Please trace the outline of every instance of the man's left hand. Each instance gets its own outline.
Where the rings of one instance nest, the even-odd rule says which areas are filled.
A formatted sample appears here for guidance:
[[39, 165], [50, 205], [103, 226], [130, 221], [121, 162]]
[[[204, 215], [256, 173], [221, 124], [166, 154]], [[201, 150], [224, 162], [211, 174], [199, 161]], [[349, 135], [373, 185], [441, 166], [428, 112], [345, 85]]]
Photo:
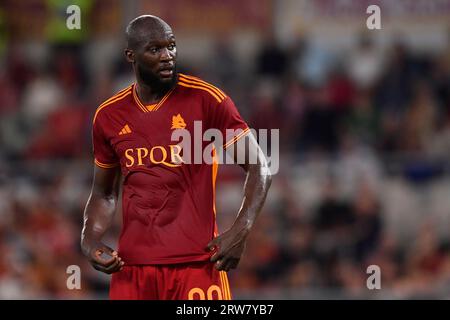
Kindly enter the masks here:
[[217, 270], [222, 271], [228, 271], [237, 267], [242, 255], [245, 248], [246, 239], [249, 231], [245, 229], [239, 228], [236, 226], [234, 226], [222, 234], [218, 236], [208, 243], [207, 248], [211, 251], [216, 249], [216, 251], [209, 261], [215, 262], [215, 266]]

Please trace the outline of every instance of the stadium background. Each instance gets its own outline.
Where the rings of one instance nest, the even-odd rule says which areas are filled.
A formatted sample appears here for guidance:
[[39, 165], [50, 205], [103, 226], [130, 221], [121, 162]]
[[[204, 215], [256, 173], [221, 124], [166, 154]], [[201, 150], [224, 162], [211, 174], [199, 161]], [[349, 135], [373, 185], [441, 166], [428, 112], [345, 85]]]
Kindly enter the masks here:
[[[223, 88], [233, 99], [252, 128], [280, 128], [281, 169], [274, 178], [266, 205], [250, 237], [245, 255], [237, 271], [229, 272], [235, 298], [322, 299], [361, 298], [365, 299], [450, 298], [450, 0], [429, 1], [233, 0], [157, 0], [151, 1], [89, 0], [2, 0], [0, 4], [0, 289], [0, 298], [27, 299], [106, 299], [109, 277], [93, 270], [79, 251], [79, 239], [83, 209], [89, 193], [93, 169], [90, 135], [91, 118], [99, 103], [132, 81], [130, 68], [123, 59], [123, 30], [128, 21], [142, 13], [159, 15], [172, 25], [177, 38], [180, 70], [199, 76]], [[219, 173], [217, 199], [219, 226], [222, 231], [231, 223], [240, 203], [244, 176], [239, 168], [222, 166]], [[70, 31], [65, 28], [66, 9], [69, 4], [78, 4], [82, 11], [80, 31]], [[366, 27], [366, 7], [376, 3], [381, 7], [382, 30], [369, 31]], [[79, 264], [82, 272], [82, 290], [66, 289], [66, 267]], [[368, 290], [366, 268], [373, 263], [381, 267], [382, 290]], [[106, 242], [114, 245], [120, 226], [120, 215]]]

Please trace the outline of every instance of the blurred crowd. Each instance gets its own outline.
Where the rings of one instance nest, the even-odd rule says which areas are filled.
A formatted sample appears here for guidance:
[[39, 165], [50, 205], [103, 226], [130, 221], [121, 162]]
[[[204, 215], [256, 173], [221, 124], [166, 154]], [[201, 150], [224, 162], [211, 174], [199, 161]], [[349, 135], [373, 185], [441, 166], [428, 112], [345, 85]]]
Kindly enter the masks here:
[[[338, 51], [316, 44], [306, 33], [287, 44], [280, 44], [276, 36], [269, 35], [262, 39], [253, 56], [242, 63], [228, 39], [218, 39], [211, 57], [201, 66], [191, 65], [180, 50], [179, 71], [198, 76], [219, 86], [232, 97], [250, 127], [257, 129], [280, 129], [280, 170], [275, 177], [266, 205], [249, 239], [245, 255], [236, 271], [230, 272], [231, 284], [236, 298], [403, 298], [426, 297], [450, 298], [450, 245], [448, 233], [450, 225], [450, 33], [444, 49], [438, 51], [414, 50], [405, 42], [394, 40], [382, 46], [368, 34], [362, 33], [353, 46]], [[88, 42], [80, 39], [70, 41], [16, 42], [11, 40], [1, 49], [0, 92], [0, 298], [106, 298], [109, 277], [93, 270], [81, 254], [79, 246], [83, 210], [90, 190], [93, 167], [91, 147], [91, 121], [97, 105], [133, 80], [129, 65], [124, 62], [121, 41], [103, 38]], [[217, 197], [220, 230], [224, 231], [231, 223], [240, 203], [244, 176], [240, 169], [223, 165], [220, 170]], [[369, 291], [366, 286], [368, 265], [379, 265], [382, 276], [382, 290]], [[82, 271], [82, 290], [67, 290], [68, 265], [79, 265]], [[106, 241], [114, 246], [120, 229], [120, 215]]]

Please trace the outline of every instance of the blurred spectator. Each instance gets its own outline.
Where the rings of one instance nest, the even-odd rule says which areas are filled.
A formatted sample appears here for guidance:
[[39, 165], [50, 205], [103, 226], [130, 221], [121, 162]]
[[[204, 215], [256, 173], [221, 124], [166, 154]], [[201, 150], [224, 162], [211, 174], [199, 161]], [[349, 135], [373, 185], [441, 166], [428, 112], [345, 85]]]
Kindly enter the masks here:
[[317, 88], [312, 88], [308, 96], [309, 100], [306, 109], [305, 115], [303, 120], [304, 122], [301, 140], [297, 142], [301, 143], [300, 147], [306, 148], [308, 150], [319, 149], [330, 153], [336, 149], [338, 142], [338, 132], [340, 123], [339, 121], [340, 117], [338, 112], [331, 104], [329, 92], [325, 88], [319, 87]]
[[256, 71], [258, 75], [276, 78], [282, 77], [287, 70], [286, 69], [288, 65], [288, 57], [286, 52], [280, 47], [276, 38], [273, 34], [268, 34], [265, 39], [256, 57]]
[[231, 35], [225, 34], [221, 34], [217, 39], [214, 45], [213, 54], [214, 58], [210, 61], [214, 62], [208, 69], [211, 74], [216, 74], [218, 82], [219, 83], [228, 90], [233, 89], [234, 91], [236, 84], [236, 79], [241, 77], [240, 70], [237, 58], [233, 50], [233, 46], [231, 40]]
[[333, 53], [326, 49], [320, 44], [314, 42], [307, 38], [301, 40], [302, 44], [301, 49], [293, 57], [293, 64], [297, 78], [312, 86], [321, 86], [327, 81], [330, 70], [336, 65], [336, 57]]
[[380, 76], [383, 69], [384, 57], [385, 56], [382, 51], [375, 43], [373, 39], [367, 32], [363, 34], [361, 34], [357, 42], [357, 46], [350, 52], [350, 56], [346, 59], [348, 62], [348, 69], [349, 75], [353, 82], [357, 85], [360, 90], [369, 90], [375, 86]]
[[378, 107], [383, 109], [386, 112], [390, 112], [395, 115], [404, 113], [407, 103], [411, 100], [412, 82], [412, 71], [414, 62], [410, 54], [404, 44], [400, 43], [396, 43], [392, 48], [389, 54], [386, 67], [376, 87], [375, 102]]

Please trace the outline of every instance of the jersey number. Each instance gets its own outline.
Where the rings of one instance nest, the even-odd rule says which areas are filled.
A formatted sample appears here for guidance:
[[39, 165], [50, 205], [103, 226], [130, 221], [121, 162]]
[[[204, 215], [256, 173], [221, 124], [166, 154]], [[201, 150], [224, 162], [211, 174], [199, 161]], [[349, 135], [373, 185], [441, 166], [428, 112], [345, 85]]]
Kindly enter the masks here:
[[216, 299], [218, 300], [222, 300], [223, 299], [222, 292], [219, 286], [215, 285], [210, 285], [205, 295], [205, 291], [200, 288], [196, 287], [191, 289], [188, 294], [188, 300], [214, 300], [214, 295], [216, 295]]

